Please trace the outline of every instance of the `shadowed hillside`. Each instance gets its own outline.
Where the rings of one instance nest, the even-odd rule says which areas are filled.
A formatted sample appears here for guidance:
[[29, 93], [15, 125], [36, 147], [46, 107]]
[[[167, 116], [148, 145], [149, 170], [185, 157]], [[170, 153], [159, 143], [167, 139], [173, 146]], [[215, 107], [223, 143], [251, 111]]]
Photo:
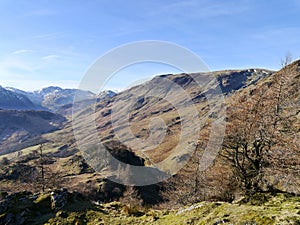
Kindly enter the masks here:
[[41, 135], [47, 133], [52, 132], [61, 128], [66, 119], [59, 115], [44, 111], [27, 111], [5, 110], [0, 110], [0, 153], [4, 154], [15, 151], [43, 142]]

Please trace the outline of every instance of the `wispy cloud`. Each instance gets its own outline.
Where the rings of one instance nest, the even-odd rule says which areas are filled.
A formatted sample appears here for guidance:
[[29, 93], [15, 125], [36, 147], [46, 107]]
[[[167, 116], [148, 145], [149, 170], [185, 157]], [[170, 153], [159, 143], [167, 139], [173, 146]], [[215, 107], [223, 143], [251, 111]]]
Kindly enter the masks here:
[[17, 50], [12, 53], [13, 54], [20, 54], [31, 53], [35, 52], [33, 50], [23, 49], [19, 50]]
[[27, 75], [33, 72], [34, 68], [30, 65], [25, 62], [19, 60], [15, 60], [9, 59], [10, 60], [1, 61], [0, 64], [0, 71], [1, 83], [8, 79], [17, 79], [18, 81], [19, 82], [25, 78], [26, 78]]
[[17, 60], [7, 60], [5, 61], [0, 63], [0, 67], [5, 70], [16, 71], [33, 72], [34, 68], [27, 63], [23, 61]]
[[58, 59], [61, 58], [59, 55], [49, 55], [42, 57], [42, 59], [47, 61], [52, 60]]

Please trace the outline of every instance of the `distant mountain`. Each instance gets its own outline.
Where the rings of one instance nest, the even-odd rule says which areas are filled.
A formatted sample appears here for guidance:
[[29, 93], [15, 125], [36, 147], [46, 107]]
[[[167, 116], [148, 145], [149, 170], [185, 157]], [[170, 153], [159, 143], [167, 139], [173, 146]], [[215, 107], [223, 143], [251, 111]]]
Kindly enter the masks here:
[[57, 87], [48, 87], [39, 91], [33, 92], [37, 95], [43, 96], [42, 97], [42, 101], [41, 105], [55, 112], [56, 111], [64, 105], [68, 104], [73, 103], [75, 94], [81, 98], [79, 99], [85, 100], [92, 99], [96, 96], [92, 92], [75, 89], [64, 89]]
[[32, 110], [39, 109], [40, 107], [36, 105], [25, 95], [21, 92], [16, 92], [10, 89], [7, 89], [0, 86], [0, 109], [7, 109], [26, 110]]
[[97, 95], [97, 99], [98, 101], [102, 99], [110, 98], [116, 95], [116, 93], [110, 90], [106, 90], [101, 92]]
[[[96, 95], [92, 92], [75, 89], [64, 89], [59, 87], [51, 86], [50, 86], [37, 91], [29, 92], [10, 87], [5, 89], [7, 90], [16, 93], [14, 94], [25, 96], [36, 108], [48, 110], [55, 112], [59, 110], [62, 106], [67, 105], [73, 103], [74, 99], [75, 93], [83, 100], [94, 99]], [[13, 107], [9, 109], [17, 109]], [[35, 109], [33, 108], [28, 108], [31, 109]]]
[[[116, 94], [115, 92], [108, 90], [106, 90], [99, 93], [99, 94], [92, 98], [80, 100], [76, 102], [77, 106], [76, 108], [83, 109], [89, 107], [87, 106], [91, 106], [96, 103], [105, 100], [107, 100], [115, 96]], [[56, 112], [62, 115], [66, 116], [70, 116], [73, 112], [73, 100], [71, 103], [61, 106]], [[75, 108], [74, 111], [75, 112], [76, 112]], [[79, 106], [80, 104], [80, 108]]]

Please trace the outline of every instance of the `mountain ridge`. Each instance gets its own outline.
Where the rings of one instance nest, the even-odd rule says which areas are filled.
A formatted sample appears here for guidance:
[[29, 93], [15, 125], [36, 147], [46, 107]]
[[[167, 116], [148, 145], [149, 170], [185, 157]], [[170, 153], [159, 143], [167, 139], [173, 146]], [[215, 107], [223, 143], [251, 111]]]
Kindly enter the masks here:
[[31, 110], [35, 109], [39, 109], [39, 107], [35, 105], [31, 101], [27, 96], [21, 93], [17, 93], [10, 90], [2, 87], [0, 85], [0, 108], [5, 109], [15, 109], [22, 110], [31, 109]]
[[93, 93], [76, 89], [65, 89], [58, 87], [54, 86], [50, 86], [40, 90], [29, 92], [28, 92], [18, 89], [10, 87], [6, 89], [14, 92], [18, 94], [21, 94], [25, 96], [35, 105], [40, 109], [49, 110], [53, 112], [57, 111], [60, 107], [66, 104], [72, 103], [76, 92], [80, 98], [85, 99], [90, 99], [94, 97], [95, 96]]

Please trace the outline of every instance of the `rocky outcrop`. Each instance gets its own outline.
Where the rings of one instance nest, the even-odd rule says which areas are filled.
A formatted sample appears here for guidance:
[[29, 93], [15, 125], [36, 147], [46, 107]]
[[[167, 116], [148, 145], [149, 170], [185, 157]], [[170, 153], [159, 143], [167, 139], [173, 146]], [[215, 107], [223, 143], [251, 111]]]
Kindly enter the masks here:
[[86, 209], [94, 207], [91, 203], [80, 194], [76, 192], [69, 193], [66, 188], [60, 190], [54, 190], [51, 192], [33, 194], [29, 192], [21, 192], [8, 195], [7, 193], [1, 193], [0, 198], [0, 225], [12, 225], [35, 224], [42, 224], [46, 223], [49, 219], [56, 216], [60, 217], [64, 217], [68, 214], [62, 211], [67, 205], [71, 207], [81, 209], [83, 204]]
[[51, 192], [51, 203], [52, 209], [57, 210], [59, 210], [63, 208], [67, 203], [68, 198], [68, 194], [67, 189], [60, 189], [62, 190], [58, 190]]

